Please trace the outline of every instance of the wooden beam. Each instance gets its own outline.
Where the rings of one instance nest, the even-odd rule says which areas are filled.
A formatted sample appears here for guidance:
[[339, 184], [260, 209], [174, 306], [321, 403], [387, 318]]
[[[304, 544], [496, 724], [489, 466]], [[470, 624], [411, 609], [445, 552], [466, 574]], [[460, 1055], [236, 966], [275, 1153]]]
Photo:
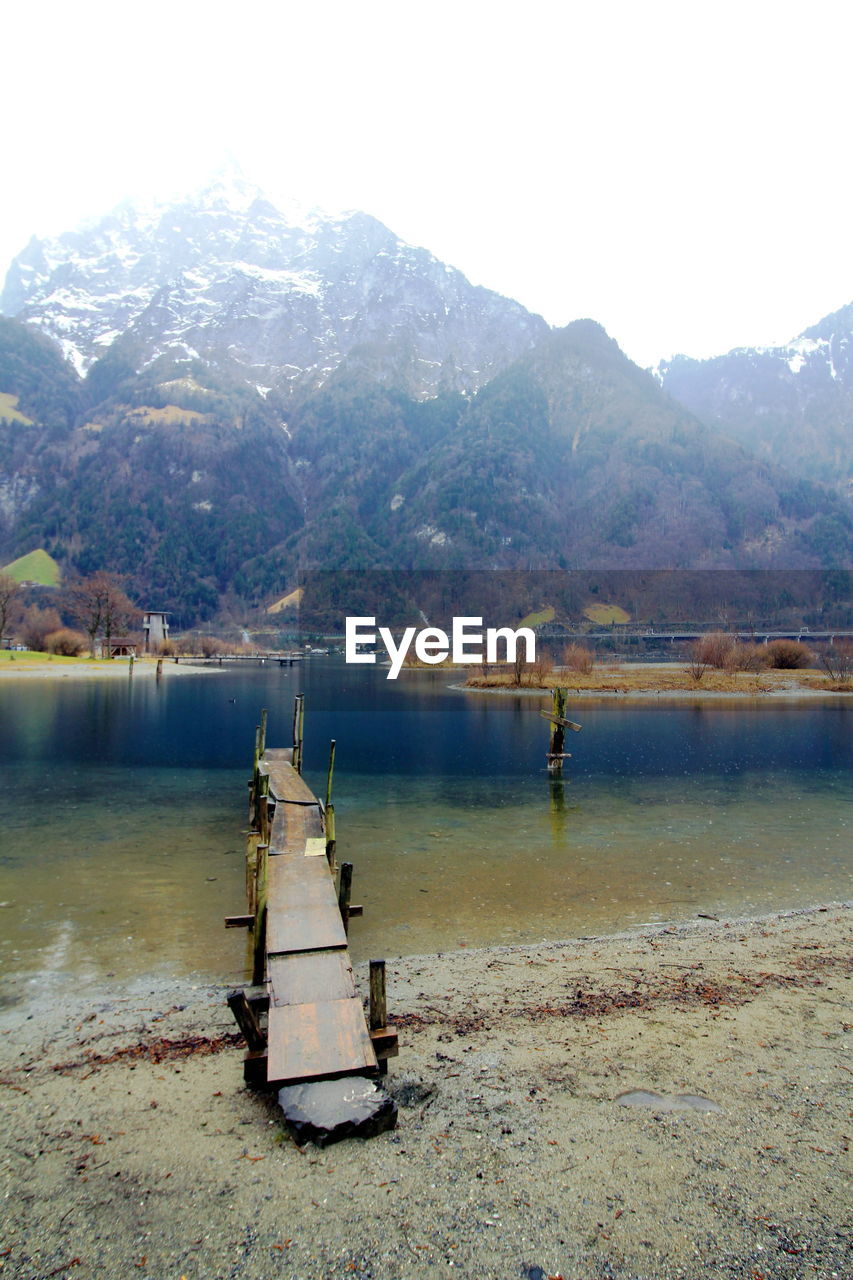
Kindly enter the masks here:
[[227, 995], [227, 1002], [236, 1020], [250, 1051], [256, 1052], [264, 1050], [267, 1045], [267, 1039], [258, 1022], [254, 1011], [249, 1003], [243, 990], [234, 990]]
[[338, 902], [341, 919], [345, 933], [347, 933], [350, 913], [350, 902], [353, 867], [351, 863], [345, 862], [341, 864], [338, 897]]
[[253, 928], [255, 921], [255, 914], [245, 914], [241, 915], [225, 916], [225, 928]]
[[384, 1026], [369, 1031], [371, 1041], [378, 1060], [399, 1056], [398, 1031], [392, 1026]]
[[570, 729], [576, 732], [581, 731], [582, 725], [562, 717], [557, 716], [543, 709], [539, 709], [539, 714], [551, 723]]

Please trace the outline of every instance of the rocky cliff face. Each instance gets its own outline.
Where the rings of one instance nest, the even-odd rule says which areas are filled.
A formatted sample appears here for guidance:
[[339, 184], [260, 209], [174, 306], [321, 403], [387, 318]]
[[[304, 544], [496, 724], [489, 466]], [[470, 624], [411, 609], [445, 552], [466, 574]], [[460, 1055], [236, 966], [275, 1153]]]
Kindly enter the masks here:
[[120, 340], [140, 367], [165, 352], [199, 358], [267, 392], [320, 386], [341, 363], [365, 370], [375, 379], [423, 396], [442, 389], [474, 391], [547, 332], [546, 323], [514, 302], [469, 283], [463, 275], [423, 250], [403, 243], [376, 219], [359, 212], [334, 217], [276, 208], [258, 191], [243, 184], [216, 184], [192, 201], [146, 211], [126, 205], [89, 228], [47, 241], [33, 240], [11, 265], [2, 298], [3, 313], [31, 323], [56, 341], [81, 374]]
[[663, 388], [704, 421], [731, 436], [759, 456], [783, 465], [793, 473], [849, 490], [853, 487], [853, 303], [818, 322], [786, 346], [774, 348], [742, 348], [702, 362], [680, 355], [660, 366], [658, 372]]

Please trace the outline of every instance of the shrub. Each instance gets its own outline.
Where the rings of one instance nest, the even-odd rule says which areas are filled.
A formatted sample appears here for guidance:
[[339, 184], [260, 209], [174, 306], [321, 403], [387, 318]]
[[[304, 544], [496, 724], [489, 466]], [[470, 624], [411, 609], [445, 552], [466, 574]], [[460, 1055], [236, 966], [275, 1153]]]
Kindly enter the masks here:
[[544, 686], [547, 678], [553, 671], [554, 663], [548, 651], [540, 650], [534, 662], [526, 665], [527, 682], [532, 685]]
[[719, 669], [724, 669], [729, 666], [733, 653], [738, 647], [736, 638], [728, 633], [720, 632], [710, 632], [696, 640], [691, 647], [691, 658], [700, 662], [705, 666], [712, 666]]
[[173, 657], [178, 651], [175, 641], [169, 639], [165, 639], [158, 644], [157, 655], [165, 657]]
[[563, 665], [573, 671], [587, 675], [592, 672], [594, 664], [594, 656], [588, 649], [575, 643], [571, 643], [563, 650], [562, 661]]
[[88, 638], [84, 633], [68, 628], [61, 628], [48, 634], [45, 638], [45, 648], [48, 653], [62, 656], [77, 657], [88, 651], [89, 645]]
[[741, 671], [755, 673], [765, 670], [769, 664], [765, 646], [750, 644], [735, 643], [730, 652], [726, 667], [727, 671]]
[[218, 640], [211, 636], [205, 635], [200, 638], [199, 645], [199, 650], [203, 657], [211, 657], [219, 655], [225, 651], [225, 646]]
[[853, 673], [853, 642], [842, 640], [826, 647], [820, 651], [819, 658], [821, 666], [832, 681], [845, 684]]
[[768, 658], [768, 666], [777, 669], [802, 669], [813, 665], [814, 659], [811, 651], [806, 644], [799, 641], [784, 639], [776, 639], [768, 643], [764, 648]]
[[61, 619], [56, 609], [52, 608], [43, 609], [34, 605], [27, 609], [20, 630], [21, 637], [28, 649], [36, 651], [45, 651], [46, 637], [62, 628]]

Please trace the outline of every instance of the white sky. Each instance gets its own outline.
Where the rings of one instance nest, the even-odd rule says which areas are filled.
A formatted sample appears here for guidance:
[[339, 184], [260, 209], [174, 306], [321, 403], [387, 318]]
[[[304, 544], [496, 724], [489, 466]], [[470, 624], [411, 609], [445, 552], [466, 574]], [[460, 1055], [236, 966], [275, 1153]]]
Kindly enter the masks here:
[[200, 185], [231, 156], [265, 189], [329, 208], [362, 208], [396, 232], [559, 325], [585, 315], [599, 320], [632, 358], [645, 365], [676, 351], [706, 357], [737, 345], [781, 343], [853, 298], [850, 138], [852, 4], [847, 0], [514, 0], [395, 1], [121, 0], [4, 0], [0, 7], [4, 71], [3, 197], [0, 201], [0, 272], [32, 234], [59, 233], [133, 195], [165, 198]]

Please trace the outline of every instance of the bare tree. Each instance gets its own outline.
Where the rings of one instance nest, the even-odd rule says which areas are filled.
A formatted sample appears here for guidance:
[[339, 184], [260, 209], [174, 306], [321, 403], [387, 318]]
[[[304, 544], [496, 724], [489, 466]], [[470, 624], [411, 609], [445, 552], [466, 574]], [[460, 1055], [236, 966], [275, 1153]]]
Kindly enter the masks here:
[[67, 610], [88, 636], [90, 657], [94, 657], [96, 636], [103, 633], [108, 656], [112, 636], [119, 630], [134, 624], [140, 613], [126, 595], [116, 576], [100, 570], [91, 576], [77, 580], [67, 590], [65, 600]]
[[13, 578], [4, 572], [0, 577], [0, 645], [2, 645], [8, 626], [10, 625], [21, 595], [21, 585]]

